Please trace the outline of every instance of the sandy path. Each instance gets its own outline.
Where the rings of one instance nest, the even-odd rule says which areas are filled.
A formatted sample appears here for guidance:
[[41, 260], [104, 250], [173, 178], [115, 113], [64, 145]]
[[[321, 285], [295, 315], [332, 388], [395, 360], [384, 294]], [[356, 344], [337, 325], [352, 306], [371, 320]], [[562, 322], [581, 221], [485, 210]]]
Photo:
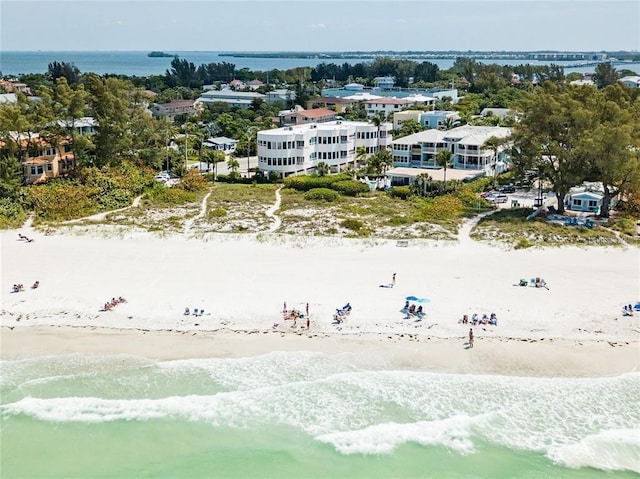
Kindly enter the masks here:
[[274, 232], [278, 230], [282, 222], [281, 218], [274, 213], [280, 208], [281, 202], [281, 196], [280, 192], [283, 187], [282, 185], [281, 187], [277, 189], [275, 193], [276, 197], [276, 202], [265, 212], [266, 216], [272, 218], [273, 222], [269, 229], [270, 232]]

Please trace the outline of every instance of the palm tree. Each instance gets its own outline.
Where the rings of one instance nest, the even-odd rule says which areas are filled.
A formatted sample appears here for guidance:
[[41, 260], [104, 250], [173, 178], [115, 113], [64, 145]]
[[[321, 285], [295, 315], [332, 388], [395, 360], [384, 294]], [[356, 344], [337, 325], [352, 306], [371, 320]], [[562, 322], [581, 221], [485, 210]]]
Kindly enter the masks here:
[[444, 174], [443, 183], [446, 183], [446, 177], [447, 167], [451, 164], [452, 156], [451, 150], [445, 149], [438, 152], [435, 159], [437, 164], [444, 168]]
[[357, 162], [358, 167], [359, 166], [363, 166], [361, 165], [365, 164], [367, 155], [365, 146], [360, 146], [356, 148], [356, 152], [354, 162], [354, 167]]
[[316, 166], [316, 171], [319, 176], [324, 176], [328, 175], [329, 171], [329, 167], [327, 163], [323, 162], [319, 162]]
[[235, 157], [234, 155], [231, 155], [228, 160], [227, 163], [228, 168], [231, 170], [231, 175], [236, 176], [238, 175], [238, 170], [240, 166], [238, 161]]
[[490, 136], [484, 143], [481, 147], [483, 149], [489, 149], [493, 151], [493, 158], [492, 163], [493, 175], [494, 179], [493, 182], [495, 187], [497, 183], [497, 172], [498, 152], [499, 148], [503, 144], [505, 140], [494, 136]]

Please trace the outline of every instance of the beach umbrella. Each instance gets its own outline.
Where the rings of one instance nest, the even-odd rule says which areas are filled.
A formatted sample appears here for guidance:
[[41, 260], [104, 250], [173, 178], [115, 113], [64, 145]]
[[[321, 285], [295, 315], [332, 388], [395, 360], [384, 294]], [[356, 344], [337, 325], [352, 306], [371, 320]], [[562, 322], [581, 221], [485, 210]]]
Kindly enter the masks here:
[[408, 301], [412, 301], [420, 303], [426, 303], [430, 301], [428, 298], [422, 298], [414, 296], [407, 296], [406, 299]]

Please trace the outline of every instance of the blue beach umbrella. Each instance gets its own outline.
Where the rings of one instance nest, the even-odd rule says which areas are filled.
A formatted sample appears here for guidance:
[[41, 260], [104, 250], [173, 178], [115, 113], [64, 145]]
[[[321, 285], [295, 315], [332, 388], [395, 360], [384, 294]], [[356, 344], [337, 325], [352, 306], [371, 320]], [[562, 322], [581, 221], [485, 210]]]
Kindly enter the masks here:
[[407, 296], [406, 299], [408, 301], [412, 301], [420, 303], [426, 303], [430, 301], [428, 298], [421, 298], [414, 296]]

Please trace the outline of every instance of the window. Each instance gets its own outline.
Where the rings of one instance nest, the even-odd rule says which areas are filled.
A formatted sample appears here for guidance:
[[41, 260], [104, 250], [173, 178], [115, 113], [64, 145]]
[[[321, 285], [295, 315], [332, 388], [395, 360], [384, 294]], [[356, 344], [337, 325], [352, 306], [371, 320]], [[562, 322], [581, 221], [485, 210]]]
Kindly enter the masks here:
[[297, 141], [297, 148], [302, 148], [304, 147], [304, 143], [303, 139], [302, 141], [298, 140], [300, 141]]
[[341, 143], [346, 143], [347, 141], [347, 136], [345, 135], [343, 135], [339, 138], [341, 139]]
[[595, 200], [589, 200], [588, 202], [588, 206], [592, 208], [595, 208], [597, 205], [597, 201]]
[[580, 199], [573, 199], [573, 205], [576, 206], [582, 206], [582, 200]]
[[52, 165], [53, 164], [49, 163], [47, 165], [47, 171], [51, 172], [53, 170]]
[[30, 175], [36, 175], [36, 168], [35, 166], [31, 166], [30, 169]]

